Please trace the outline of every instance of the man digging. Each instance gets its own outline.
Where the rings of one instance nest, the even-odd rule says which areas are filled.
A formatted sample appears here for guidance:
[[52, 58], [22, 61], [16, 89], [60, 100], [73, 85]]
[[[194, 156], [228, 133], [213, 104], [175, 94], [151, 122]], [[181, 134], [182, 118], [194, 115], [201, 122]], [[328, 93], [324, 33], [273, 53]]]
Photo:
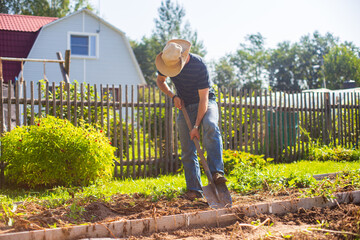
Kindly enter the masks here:
[[[215, 93], [205, 64], [200, 56], [190, 53], [191, 43], [186, 40], [178, 39], [168, 41], [162, 52], [157, 55], [155, 62], [158, 71], [157, 84], [161, 91], [173, 99], [175, 107], [181, 110], [183, 105], [185, 106], [193, 126], [190, 133], [182, 111], [180, 111], [177, 120], [177, 124], [179, 132], [182, 151], [181, 158], [184, 167], [187, 190], [185, 197], [191, 200], [203, 197], [202, 190], [200, 167], [197, 158], [196, 146], [192, 140], [196, 138], [200, 141], [199, 126], [203, 125], [203, 144], [207, 152], [207, 161], [215, 184], [224, 183], [228, 180], [224, 176], [224, 167], [222, 155], [222, 140], [218, 124], [218, 108]], [[165, 81], [168, 76], [174, 84], [176, 89], [176, 95], [171, 91]]]

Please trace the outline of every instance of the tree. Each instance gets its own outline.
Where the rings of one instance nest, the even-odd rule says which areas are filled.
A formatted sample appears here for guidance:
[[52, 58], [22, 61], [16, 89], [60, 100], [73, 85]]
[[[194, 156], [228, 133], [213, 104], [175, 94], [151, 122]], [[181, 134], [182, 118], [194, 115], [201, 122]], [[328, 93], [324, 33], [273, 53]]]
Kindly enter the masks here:
[[287, 91], [300, 90], [300, 84], [299, 80], [301, 77], [298, 72], [296, 60], [297, 60], [297, 50], [296, 45], [292, 45], [287, 41], [278, 44], [276, 49], [272, 50], [270, 54], [269, 61], [267, 66], [269, 73], [269, 83], [272, 89], [277, 90], [283, 91]]
[[357, 55], [355, 51], [348, 47], [344, 44], [333, 47], [329, 52], [329, 53], [324, 56], [324, 71], [326, 78], [326, 84], [328, 88], [333, 89], [338, 89], [342, 88], [344, 81], [349, 80], [354, 80], [360, 87], [360, 59]]
[[225, 87], [229, 87], [233, 88], [238, 86], [238, 79], [236, 78], [235, 67], [231, 64], [229, 60], [229, 56], [226, 56], [222, 58], [214, 65], [214, 74], [213, 79], [214, 83], [218, 85], [220, 88]]
[[197, 31], [192, 31], [189, 22], [183, 23], [185, 15], [185, 9], [177, 3], [174, 3], [170, 0], [161, 1], [161, 5], [158, 10], [158, 18], [154, 19], [155, 27], [150, 37], [143, 37], [140, 42], [131, 41], [131, 45], [138, 62], [143, 73], [144, 77], [148, 84], [152, 85], [156, 85], [156, 68], [154, 62], [155, 58], [162, 50], [168, 40], [176, 38], [186, 39], [192, 43], [191, 52], [203, 56], [206, 54], [203, 42], [198, 39]]
[[171, 2], [171, 0], [161, 1], [161, 5], [158, 9], [158, 18], [155, 19], [155, 27], [154, 34], [158, 37], [161, 44], [163, 45], [170, 39], [179, 37], [181, 32], [181, 26], [183, 18], [185, 15], [185, 9], [176, 3]]
[[323, 37], [317, 30], [311, 35], [302, 36], [299, 43], [296, 44], [297, 50], [297, 68], [302, 79], [306, 81], [308, 88], [312, 89], [316, 88], [323, 87], [323, 71], [322, 73], [323, 58], [330, 50], [334, 46], [338, 43], [338, 38], [334, 37], [331, 33], [326, 33]]
[[0, 4], [1, 13], [16, 14], [29, 15], [40, 16], [57, 17], [61, 18], [73, 12], [85, 7], [89, 9], [93, 9], [87, 0], [2, 0]]
[[157, 70], [154, 61], [157, 55], [160, 51], [162, 51], [163, 46], [160, 42], [156, 37], [155, 35], [151, 36], [153, 37], [147, 38], [144, 36], [140, 42], [132, 41], [130, 41], [131, 46], [137, 59], [139, 66], [142, 71], [144, 77], [148, 84], [153, 85], [157, 84], [156, 83], [156, 74]]

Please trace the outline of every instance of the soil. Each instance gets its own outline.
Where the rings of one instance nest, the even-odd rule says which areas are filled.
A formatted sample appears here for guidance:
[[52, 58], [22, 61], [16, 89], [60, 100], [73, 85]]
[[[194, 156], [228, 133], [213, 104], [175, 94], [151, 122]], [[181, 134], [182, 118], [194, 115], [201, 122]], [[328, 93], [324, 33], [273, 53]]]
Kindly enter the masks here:
[[[0, 209], [0, 234], [4, 233], [33, 230], [55, 227], [59, 227], [87, 223], [100, 223], [125, 219], [137, 219], [170, 215], [206, 210], [210, 209], [204, 199], [198, 199], [192, 202], [182, 197], [170, 200], [162, 199], [154, 202], [149, 198], [136, 194], [131, 196], [119, 194], [112, 196], [111, 200], [104, 201], [89, 198], [81, 201], [72, 199], [55, 208], [48, 207], [49, 203], [24, 202], [18, 205], [14, 214], [5, 214], [4, 209]], [[129, 239], [184, 239], [188, 240], [209, 239], [274, 239], [279, 238], [306, 239], [360, 239], [360, 206], [352, 204], [343, 204], [333, 208], [314, 208], [309, 210], [301, 209], [296, 213], [289, 213], [285, 215], [260, 215], [251, 218], [239, 215], [236, 223], [230, 226], [214, 228], [189, 229], [163, 233], [157, 233], [147, 236], [130, 237]], [[232, 193], [233, 204], [238, 205], [272, 201], [294, 199], [300, 195], [296, 192], [280, 192], [276, 195], [264, 193], [248, 196], [242, 196]], [[6, 224], [10, 219], [14, 222], [11, 227]], [[346, 238], [342, 232], [348, 232]]]

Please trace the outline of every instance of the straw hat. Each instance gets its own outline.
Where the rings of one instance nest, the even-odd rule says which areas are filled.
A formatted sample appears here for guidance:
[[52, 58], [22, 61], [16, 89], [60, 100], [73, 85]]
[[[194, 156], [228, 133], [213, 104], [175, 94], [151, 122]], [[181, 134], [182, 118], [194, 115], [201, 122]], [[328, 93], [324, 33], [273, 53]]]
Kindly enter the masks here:
[[175, 39], [168, 41], [166, 45], [161, 53], [156, 56], [155, 64], [160, 73], [164, 75], [169, 77], [173, 77], [179, 74], [183, 68], [185, 64], [190, 51], [191, 45], [190, 41], [179, 39]]

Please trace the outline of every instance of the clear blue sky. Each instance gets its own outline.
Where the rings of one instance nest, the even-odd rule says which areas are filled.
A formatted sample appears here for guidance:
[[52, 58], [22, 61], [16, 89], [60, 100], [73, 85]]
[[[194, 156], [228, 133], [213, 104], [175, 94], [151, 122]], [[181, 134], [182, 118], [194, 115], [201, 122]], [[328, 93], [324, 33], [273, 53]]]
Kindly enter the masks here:
[[[206, 57], [207, 60], [216, 59], [236, 50], [246, 35], [259, 32], [266, 38], [265, 48], [274, 48], [278, 43], [286, 40], [293, 43], [299, 41], [301, 36], [312, 33], [317, 29], [323, 36], [327, 31], [340, 38], [340, 42], [351, 41], [360, 48], [360, 0], [178, 0], [177, 2], [185, 8], [186, 12], [185, 21], [189, 21], [191, 27], [198, 32], [199, 39], [203, 41], [208, 53]], [[160, 6], [162, 0], [90, 0], [102, 18], [126, 33], [127, 37], [133, 40], [140, 40], [144, 36], [149, 36], [155, 27], [154, 20], [158, 15], [157, 10]]]

